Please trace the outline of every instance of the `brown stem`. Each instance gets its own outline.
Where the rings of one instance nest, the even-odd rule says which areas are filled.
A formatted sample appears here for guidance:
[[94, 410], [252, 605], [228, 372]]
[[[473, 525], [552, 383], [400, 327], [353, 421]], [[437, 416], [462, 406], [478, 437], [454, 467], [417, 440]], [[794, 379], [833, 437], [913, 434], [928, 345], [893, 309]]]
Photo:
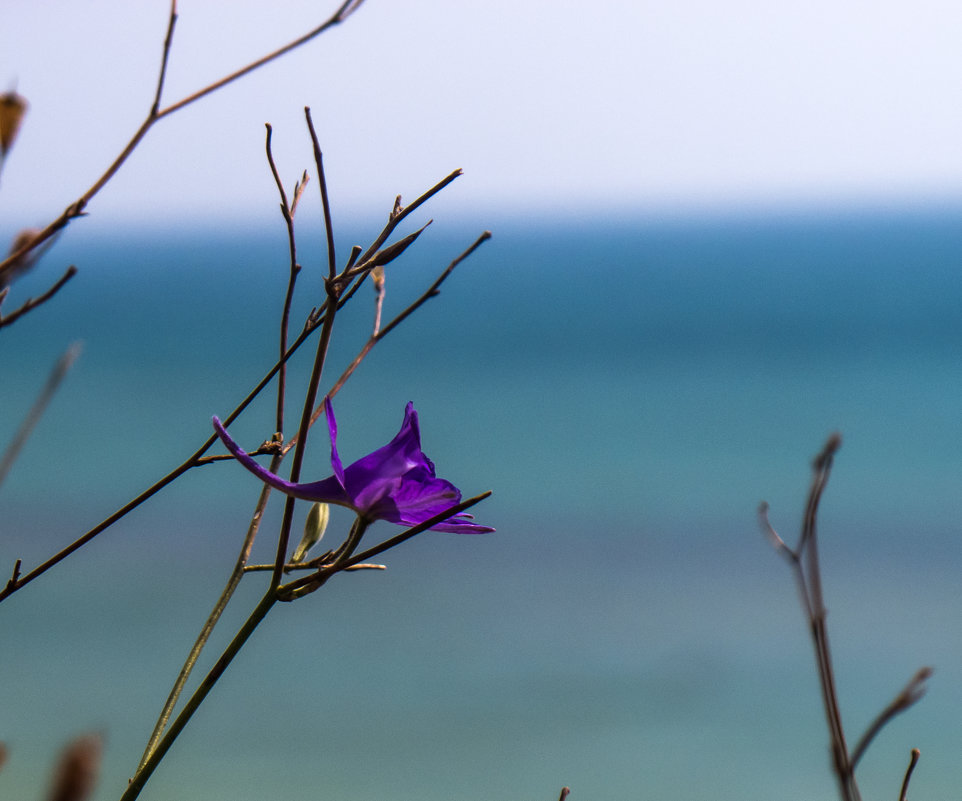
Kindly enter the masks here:
[[[295, 238], [293, 223], [293, 212], [290, 206], [274, 161], [271, 147], [272, 129], [271, 124], [266, 124], [266, 152], [269, 165], [281, 199], [280, 209], [287, 229], [289, 247], [290, 273], [280, 322], [280, 354], [282, 362], [287, 346], [290, 313], [297, 276], [301, 268], [297, 262]], [[286, 394], [286, 364], [282, 363], [278, 374], [278, 384], [276, 422], [276, 431], [283, 432], [284, 424], [284, 409]]]
[[[71, 265], [60, 279], [56, 282], [44, 293], [36, 299], [30, 298], [20, 307], [10, 314], [5, 316], [0, 313], [0, 328], [11, 324], [20, 317], [49, 300], [77, 273], [77, 268]], [[0, 304], [6, 295], [7, 290], [5, 287], [0, 293]]]
[[[390, 333], [393, 329], [430, 299], [438, 295], [440, 286], [460, 263], [470, 256], [477, 248], [491, 237], [491, 233], [485, 230], [473, 244], [452, 261], [424, 293], [399, 314], [385, 327], [378, 330], [367, 341], [327, 394], [327, 398], [332, 399], [356, 370], [377, 343]], [[324, 412], [324, 406], [322, 402], [316, 406], [309, 425], [313, 426]], [[286, 443], [284, 447], [285, 452], [295, 445], [296, 439]]]
[[[314, 145], [316, 163], [322, 199], [330, 260], [331, 277], [325, 282], [327, 297], [327, 307], [304, 402], [291, 469], [290, 481], [295, 484], [300, 476], [308, 433], [311, 425], [311, 413], [314, 407], [330, 343], [342, 285], [333, 278], [335, 267], [334, 263], [333, 230], [329, 207], [325, 173], [318, 143], [311, 122], [309, 109], [304, 109]], [[295, 499], [289, 495], [286, 499], [275, 559], [275, 566], [271, 581], [271, 590], [275, 591], [281, 582], [289, 545]]]
[[292, 600], [300, 595], [298, 591], [310, 587], [312, 591], [320, 586], [334, 574], [366, 562], [373, 557], [390, 549], [464, 511], [489, 497], [492, 493], [489, 491], [465, 500], [425, 521], [402, 532], [361, 553], [352, 555], [348, 552], [348, 557], [337, 559], [332, 563], [327, 563], [320, 566], [316, 573], [300, 578], [278, 587], [277, 592], [279, 600]]
[[920, 750], [916, 748], [911, 751], [909, 764], [906, 771], [901, 788], [899, 797], [899, 801], [906, 801], [908, 787], [911, 777], [920, 757]]
[[842, 443], [839, 435], [833, 433], [813, 464], [813, 478], [807, 501], [800, 540], [796, 550], [790, 549], [771, 527], [767, 519], [767, 505], [763, 503], [759, 511], [763, 527], [777, 549], [789, 559], [796, 577], [813, 642], [823, 704], [830, 736], [833, 767], [843, 801], [860, 801], [861, 797], [854, 774], [854, 762], [849, 754], [842, 722], [825, 620], [826, 614], [822, 590], [817, 542], [817, 513], [821, 497], [828, 480], [834, 455]]

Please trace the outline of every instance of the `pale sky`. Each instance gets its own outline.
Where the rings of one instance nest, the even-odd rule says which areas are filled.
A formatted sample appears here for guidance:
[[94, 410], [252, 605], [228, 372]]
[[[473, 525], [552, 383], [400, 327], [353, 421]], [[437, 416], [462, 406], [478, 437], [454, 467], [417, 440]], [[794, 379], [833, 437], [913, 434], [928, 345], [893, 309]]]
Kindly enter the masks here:
[[[410, 198], [458, 166], [466, 172], [447, 195], [452, 208], [536, 206], [568, 212], [851, 201], [962, 199], [962, 6], [951, 2], [707, 0], [569, 2], [565, 0], [368, 0], [350, 20], [283, 59], [158, 124], [117, 178], [91, 203], [90, 211], [124, 219], [254, 218], [277, 209], [263, 153], [264, 122], [274, 124], [276, 156], [288, 187], [304, 167], [314, 170], [301, 109], [310, 104], [323, 144], [332, 194], [340, 204], [386, 210], [398, 191]], [[0, 32], [0, 90], [13, 85], [32, 103], [0, 184], [0, 215], [5, 225], [46, 221], [93, 182], [137, 127], [151, 103], [169, 6], [167, 0], [6, 0]], [[335, 0], [181, 0], [165, 99], [167, 104], [313, 27], [336, 7]]]

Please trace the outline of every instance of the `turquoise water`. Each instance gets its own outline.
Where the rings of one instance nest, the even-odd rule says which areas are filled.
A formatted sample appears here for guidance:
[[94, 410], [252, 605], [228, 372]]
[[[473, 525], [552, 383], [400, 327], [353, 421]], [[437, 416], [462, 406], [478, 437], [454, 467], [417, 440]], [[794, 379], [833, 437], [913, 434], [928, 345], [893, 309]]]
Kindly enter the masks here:
[[[343, 799], [555, 798], [566, 783], [578, 798], [832, 798], [833, 792], [813, 664], [790, 573], [758, 533], [754, 509], [766, 498], [776, 527], [794, 538], [808, 482], [809, 461], [832, 430], [845, 438], [823, 506], [821, 530], [833, 647], [851, 740], [923, 663], [937, 667], [928, 697], [883, 733], [859, 770], [865, 797], [895, 797], [911, 747], [923, 749], [913, 785], [915, 797], [952, 797], [962, 738], [960, 544], [962, 211], [847, 211], [821, 215], [764, 214], [688, 219], [485, 220], [496, 236], [445, 283], [441, 294], [381, 344], [336, 401], [342, 457], [353, 460], [393, 437], [408, 399], [419, 408], [425, 451], [466, 493], [495, 490], [476, 515], [499, 530], [486, 538], [428, 534], [387, 555], [385, 573], [348, 575], [307, 600], [277, 609], [228, 673], [141, 797], [249, 800], [299, 796]], [[182, 461], [273, 362], [287, 253], [281, 231], [134, 232], [108, 240], [77, 229], [50, 254], [50, 267], [74, 261], [82, 273], [47, 307], [0, 334], [2, 438], [6, 442], [63, 347], [80, 338], [85, 350], [0, 493], [0, 565], [38, 563]], [[65, 737], [96, 728], [108, 737], [99, 801], [119, 796], [180, 662], [230, 569], [258, 488], [246, 473], [226, 462], [193, 472], [47, 576], [0, 605], [0, 738], [10, 744], [11, 760], [0, 775], [0, 798], [43, 798], [42, 776]], [[388, 275], [387, 316], [403, 308], [480, 230], [439, 219]], [[372, 303], [364, 291], [345, 313], [333, 347], [331, 380], [364, 341]], [[319, 298], [322, 245], [303, 234], [299, 321]], [[273, 431], [273, 400], [267, 396], [231, 429], [243, 442], [258, 443]], [[252, 578], [217, 640], [222, 646], [259, 594]], [[320, 441], [308, 458], [307, 475], [328, 475], [326, 447]], [[311, 356], [306, 352], [292, 364], [292, 400], [303, 385]], [[279, 505], [271, 507], [257, 558], [267, 560]], [[339, 240], [340, 253], [370, 236], [373, 226]], [[42, 291], [45, 276], [30, 276], [22, 291]]]

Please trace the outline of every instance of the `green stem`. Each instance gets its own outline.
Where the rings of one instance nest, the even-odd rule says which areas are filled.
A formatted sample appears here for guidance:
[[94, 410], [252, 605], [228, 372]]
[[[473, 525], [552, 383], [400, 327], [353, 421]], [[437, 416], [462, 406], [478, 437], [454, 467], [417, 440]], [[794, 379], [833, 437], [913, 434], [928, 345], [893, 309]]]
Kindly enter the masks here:
[[269, 591], [260, 602], [208, 674], [195, 691], [149, 757], [131, 780], [120, 801], [135, 801], [155, 769], [205, 698], [254, 631], [277, 601], [274, 591]]

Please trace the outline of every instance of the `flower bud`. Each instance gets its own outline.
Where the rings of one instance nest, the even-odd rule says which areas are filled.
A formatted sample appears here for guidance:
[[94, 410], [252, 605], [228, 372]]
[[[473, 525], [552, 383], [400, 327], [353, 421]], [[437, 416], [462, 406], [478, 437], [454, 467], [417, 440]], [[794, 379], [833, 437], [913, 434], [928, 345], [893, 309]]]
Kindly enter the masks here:
[[291, 559], [294, 564], [303, 561], [309, 550], [321, 540], [326, 530], [329, 521], [330, 513], [329, 503], [315, 502], [310, 508], [305, 523], [304, 534]]

